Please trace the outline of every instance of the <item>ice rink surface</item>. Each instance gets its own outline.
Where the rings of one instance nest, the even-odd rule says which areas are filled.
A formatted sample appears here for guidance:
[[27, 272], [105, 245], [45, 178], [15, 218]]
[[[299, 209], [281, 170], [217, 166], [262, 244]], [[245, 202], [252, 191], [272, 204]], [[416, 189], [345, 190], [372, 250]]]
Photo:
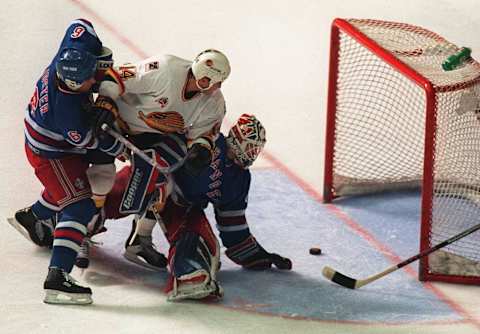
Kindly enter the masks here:
[[[418, 252], [419, 195], [414, 192], [356, 198], [323, 205], [320, 200], [323, 172], [324, 131], [330, 22], [336, 17], [374, 18], [415, 24], [436, 32], [456, 44], [472, 47], [475, 58], [480, 58], [480, 41], [477, 35], [480, 19], [477, 1], [373, 1], [338, 1], [327, 5], [322, 1], [305, 0], [289, 1], [137, 1], [133, 2], [53, 0], [38, 2], [4, 0], [0, 17], [2, 79], [1, 84], [0, 143], [4, 148], [1, 171], [0, 232], [3, 259], [0, 280], [0, 333], [384, 333], [480, 333], [480, 287], [443, 284], [419, 283], [416, 279], [416, 265], [409, 266], [375, 283], [355, 291], [344, 289], [324, 280], [319, 273], [326, 264], [355, 277], [364, 278]], [[67, 24], [78, 16], [91, 20], [104, 44], [112, 48], [117, 63], [132, 62], [156, 53], [169, 53], [190, 59], [201, 50], [212, 47], [225, 51], [232, 63], [232, 75], [222, 88], [227, 102], [227, 122], [233, 122], [243, 112], [255, 113], [266, 126], [268, 139], [267, 151], [256, 165], [247, 215], [253, 232], [265, 248], [292, 258], [294, 271], [253, 273], [242, 270], [223, 256], [219, 278], [225, 289], [225, 298], [219, 303], [167, 303], [162, 290], [166, 275], [143, 270], [125, 261], [121, 255], [130, 227], [128, 219], [108, 223], [109, 231], [97, 239], [102, 245], [94, 250], [92, 267], [83, 272], [75, 270], [73, 275], [94, 289], [94, 305], [85, 307], [52, 306], [41, 303], [49, 253], [30, 245], [4, 221], [17, 210], [35, 201], [41, 189], [23, 155], [23, 110], [31, 95], [35, 82], [56, 51]], [[311, 246], [320, 246], [325, 254], [315, 257], [307, 254]], [[160, 249], [166, 251], [165, 242], [157, 230], [155, 237]]]

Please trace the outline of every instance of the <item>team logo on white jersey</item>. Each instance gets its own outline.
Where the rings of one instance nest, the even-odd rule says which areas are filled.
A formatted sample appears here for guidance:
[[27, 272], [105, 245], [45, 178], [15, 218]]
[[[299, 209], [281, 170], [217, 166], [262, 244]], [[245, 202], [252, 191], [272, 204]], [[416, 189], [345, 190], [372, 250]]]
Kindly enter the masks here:
[[160, 107], [163, 108], [168, 104], [168, 98], [166, 97], [162, 97], [157, 99], [156, 98], [155, 102], [159, 103]]
[[159, 69], [159, 63], [158, 61], [154, 61], [154, 62], [147, 63], [146, 66], [145, 70], [146, 72], [154, 70]]
[[118, 71], [120, 75], [120, 76], [123, 80], [127, 80], [135, 77], [136, 75], [136, 69], [134, 65], [127, 65], [119, 67]]
[[137, 114], [141, 120], [144, 121], [147, 126], [151, 128], [159, 131], [163, 133], [173, 133], [175, 132], [180, 133], [184, 132], [185, 125], [183, 117], [179, 113], [174, 111], [164, 112], [153, 112], [146, 114], [141, 111]]

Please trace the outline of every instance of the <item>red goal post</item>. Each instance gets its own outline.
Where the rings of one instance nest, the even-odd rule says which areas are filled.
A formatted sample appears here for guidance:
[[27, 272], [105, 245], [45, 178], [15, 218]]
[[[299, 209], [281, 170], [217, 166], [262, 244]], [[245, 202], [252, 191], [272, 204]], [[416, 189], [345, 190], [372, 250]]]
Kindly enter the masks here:
[[[480, 111], [480, 64], [470, 58], [455, 70], [443, 71], [441, 63], [461, 49], [435, 33], [414, 25], [376, 20], [356, 19], [335, 19], [332, 25], [331, 35], [324, 177], [324, 202], [330, 202], [336, 197], [407, 188], [420, 188], [422, 193], [420, 251], [425, 250], [480, 222], [480, 123], [476, 117]], [[420, 280], [435, 280], [480, 285], [480, 231], [420, 260]]]

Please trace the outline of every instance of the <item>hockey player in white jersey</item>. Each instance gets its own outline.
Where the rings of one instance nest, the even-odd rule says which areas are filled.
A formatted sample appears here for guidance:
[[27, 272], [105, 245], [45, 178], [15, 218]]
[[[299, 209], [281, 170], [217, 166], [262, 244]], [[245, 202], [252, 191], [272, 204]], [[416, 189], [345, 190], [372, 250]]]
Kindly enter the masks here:
[[[99, 88], [99, 95], [111, 98], [115, 101], [118, 107], [117, 123], [123, 132], [135, 145], [149, 154], [166, 170], [173, 171], [181, 165], [192, 175], [197, 175], [210, 164], [215, 141], [218, 136], [225, 113], [225, 100], [219, 88], [230, 74], [230, 65], [226, 56], [218, 50], [209, 49], [200, 53], [193, 62], [171, 55], [155, 56], [134, 64], [127, 64], [108, 71]], [[129, 182], [125, 197], [120, 204], [120, 213], [125, 214], [137, 214], [137, 221], [144, 215], [149, 201], [154, 193], [159, 193], [161, 198], [166, 199], [167, 175], [159, 172], [134, 155], [132, 159], [132, 176]], [[166, 266], [166, 258], [156, 256], [156, 252], [151, 251], [152, 246], [151, 239], [141, 237], [151, 233], [141, 231], [133, 234], [128, 241], [129, 254], [137, 257], [155, 267]], [[88, 239], [86, 239], [76, 264], [84, 262], [81, 257], [88, 257]], [[101, 119], [96, 127], [101, 127]], [[138, 225], [142, 230], [141, 220]]]
[[220, 89], [222, 83], [230, 75], [230, 66], [227, 58], [219, 51], [211, 49], [199, 54], [193, 62], [171, 55], [155, 56], [134, 64], [121, 65], [115, 74], [101, 84], [99, 94], [113, 98], [117, 102], [119, 109], [119, 121], [123, 128], [128, 134], [150, 133], [180, 133], [185, 134], [191, 147], [196, 144], [201, 144], [211, 151], [212, 145], [211, 141], [217, 137], [225, 112], [225, 102]]

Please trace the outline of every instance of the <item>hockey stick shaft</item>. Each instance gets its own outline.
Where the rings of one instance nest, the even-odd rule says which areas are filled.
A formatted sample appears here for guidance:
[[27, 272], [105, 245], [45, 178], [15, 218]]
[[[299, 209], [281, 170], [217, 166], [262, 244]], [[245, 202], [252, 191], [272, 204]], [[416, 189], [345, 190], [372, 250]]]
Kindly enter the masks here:
[[153, 159], [124, 137], [106, 124], [102, 124], [101, 129], [113, 137], [118, 140], [134, 153], [162, 173], [166, 173], [170, 172], [170, 168], [161, 166]]
[[442, 242], [393, 266], [392, 266], [381, 272], [371, 276], [365, 279], [359, 280], [354, 279], [340, 273], [329, 267], [324, 267], [323, 274], [326, 278], [342, 286], [353, 289], [359, 288], [383, 277], [411, 263], [436, 251], [461, 239], [471, 234], [480, 229], [480, 223]]

